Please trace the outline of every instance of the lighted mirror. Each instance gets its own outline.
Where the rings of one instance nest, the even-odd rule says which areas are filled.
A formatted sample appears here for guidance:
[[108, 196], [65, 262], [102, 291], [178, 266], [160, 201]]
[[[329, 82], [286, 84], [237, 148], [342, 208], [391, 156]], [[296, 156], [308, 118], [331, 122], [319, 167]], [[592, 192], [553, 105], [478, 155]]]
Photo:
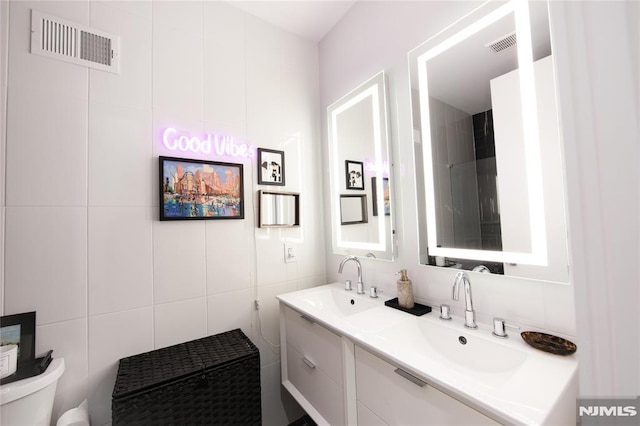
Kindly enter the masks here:
[[282, 192], [268, 191], [262, 190], [258, 191], [259, 203], [259, 227], [295, 227], [300, 225], [300, 197], [299, 193]]
[[380, 72], [329, 106], [327, 111], [329, 167], [330, 179], [329, 183], [331, 207], [333, 252], [337, 254], [351, 254], [386, 260], [394, 259], [393, 228], [393, 179], [390, 172], [391, 161], [390, 156], [386, 78], [384, 73]]
[[547, 4], [542, 1], [529, 2], [514, 0], [509, 2], [489, 2], [485, 3], [409, 53], [416, 169], [421, 263], [453, 268], [472, 269], [486, 266], [491, 273], [568, 283], [568, 264], [561, 147]]

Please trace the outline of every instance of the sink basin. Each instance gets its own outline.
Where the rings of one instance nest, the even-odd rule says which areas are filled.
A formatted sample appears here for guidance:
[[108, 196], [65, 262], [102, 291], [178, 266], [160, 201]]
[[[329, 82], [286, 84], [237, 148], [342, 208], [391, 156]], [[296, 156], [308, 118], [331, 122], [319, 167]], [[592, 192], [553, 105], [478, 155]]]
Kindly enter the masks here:
[[474, 378], [485, 385], [498, 387], [507, 382], [527, 360], [528, 354], [521, 350], [493, 337], [484, 330], [467, 330], [460, 324], [449, 324], [433, 318], [416, 318], [388, 328], [379, 332], [379, 337], [383, 339], [400, 339], [409, 343], [410, 350], [419, 357], [427, 357], [443, 366], [464, 374], [468, 378]]
[[339, 317], [347, 317], [377, 307], [378, 305], [354, 294], [354, 292], [348, 292], [337, 288], [333, 286], [324, 286], [317, 290], [301, 294], [297, 297], [297, 301], [309, 308], [322, 314], [335, 315]]

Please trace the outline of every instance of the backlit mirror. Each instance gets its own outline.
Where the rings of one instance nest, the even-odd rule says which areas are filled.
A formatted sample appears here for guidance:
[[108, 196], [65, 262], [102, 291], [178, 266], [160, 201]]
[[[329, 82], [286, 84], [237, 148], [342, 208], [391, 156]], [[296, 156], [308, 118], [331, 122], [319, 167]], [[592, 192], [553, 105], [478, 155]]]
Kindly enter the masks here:
[[542, 1], [531, 2], [513, 0], [509, 2], [489, 2], [485, 3], [409, 53], [416, 167], [421, 264], [470, 269], [486, 266], [492, 273], [559, 282], [568, 282], [568, 263], [560, 137], [548, 16], [548, 5]]
[[262, 190], [258, 191], [259, 201], [259, 227], [294, 227], [300, 225], [300, 214], [299, 199], [300, 195], [297, 193], [266, 191]]
[[390, 260], [394, 259], [393, 228], [393, 183], [390, 171], [391, 164], [388, 129], [388, 114], [386, 80], [385, 74], [381, 72], [329, 106], [327, 112], [329, 153], [330, 191], [333, 251], [337, 254], [351, 254], [380, 259]]

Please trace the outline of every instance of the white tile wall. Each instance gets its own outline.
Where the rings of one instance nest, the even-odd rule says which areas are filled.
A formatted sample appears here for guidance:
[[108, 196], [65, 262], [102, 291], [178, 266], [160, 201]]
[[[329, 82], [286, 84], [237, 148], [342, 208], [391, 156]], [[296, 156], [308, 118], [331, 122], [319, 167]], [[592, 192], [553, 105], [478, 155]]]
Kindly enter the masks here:
[[183, 223], [174, 221], [153, 223], [154, 263], [154, 303], [163, 303], [206, 295], [206, 268], [205, 245], [205, 223], [201, 221], [191, 222], [188, 227]]
[[[64, 96], [82, 99], [88, 99], [88, 69], [65, 62], [30, 54], [31, 9], [35, 9], [48, 14], [82, 25], [88, 25], [89, 7], [88, 1], [68, 2], [43, 1], [10, 1], [9, 47], [9, 84], [12, 90], [18, 86], [31, 88], [32, 90]], [[86, 123], [86, 120], [77, 120], [78, 124]]]
[[205, 37], [210, 37], [221, 41], [232, 40], [244, 40], [245, 36], [245, 24], [246, 14], [237, 8], [229, 7], [223, 2], [209, 2], [203, 3], [203, 16], [205, 24], [203, 28]]
[[297, 290], [297, 283], [293, 281], [267, 285], [258, 287], [257, 297], [260, 301], [260, 311], [261, 331], [263, 336], [270, 342], [276, 345], [280, 344], [279, 327], [279, 304], [275, 296]]
[[[7, 93], [7, 63], [9, 10], [7, 2], [0, 2], [0, 128], [6, 129]], [[6, 163], [4, 160], [6, 157], [6, 132], [0, 132], [0, 266], [4, 271], [4, 252], [5, 230], [5, 177]], [[0, 274], [0, 316], [4, 314], [4, 274]]]
[[[204, 84], [203, 77], [203, 38], [167, 25], [160, 24], [161, 20], [154, 12], [153, 42], [153, 109], [169, 113], [176, 120], [194, 120], [203, 121]], [[163, 8], [172, 2], [154, 2], [154, 11], [158, 8]]]
[[[204, 97], [204, 119], [207, 129], [220, 129], [221, 132], [245, 139], [246, 125], [246, 82], [244, 44], [244, 34], [234, 35], [232, 31], [230, 36], [226, 36], [222, 39], [217, 36], [204, 37], [204, 54], [203, 63], [205, 79], [203, 91]], [[206, 4], [216, 5], [215, 1]]]
[[275, 149], [281, 147], [283, 141], [282, 124], [283, 120], [282, 99], [282, 84], [281, 65], [279, 60], [281, 48], [280, 41], [281, 33], [274, 28], [253, 17], [247, 16], [246, 37], [246, 74], [247, 108], [246, 112], [247, 120], [247, 139], [260, 141], [260, 146]]
[[259, 286], [282, 282], [286, 280], [286, 266], [284, 263], [284, 241], [282, 236], [283, 230], [276, 228], [262, 228], [256, 230], [255, 234], [256, 242], [256, 251], [260, 254], [257, 258], [257, 266], [259, 271], [265, 271], [257, 276], [257, 281]]
[[[9, 57], [8, 79], [2, 83], [2, 96], [8, 93], [6, 181], [0, 181], [8, 205], [5, 216], [4, 196], [0, 218], [5, 225], [3, 262], [6, 297], [0, 303], [5, 314], [35, 309], [38, 313], [38, 351], [54, 348], [54, 356], [64, 356], [67, 368], [57, 393], [55, 416], [88, 398], [92, 424], [103, 425], [110, 421], [110, 398], [119, 358], [239, 327], [260, 347], [263, 370], [264, 424], [287, 424], [302, 413], [286, 394], [281, 400], [278, 347], [269, 347], [258, 332], [254, 298], [261, 297], [260, 323], [269, 339], [277, 342], [278, 317], [275, 294], [325, 283], [321, 188], [318, 70], [317, 45], [282, 31], [223, 2], [199, 1], [108, 1], [39, 2], [15, 1], [0, 3], [1, 12], [10, 12], [10, 25], [0, 25], [0, 31], [9, 31], [7, 48], [0, 43], [0, 57]], [[158, 221], [158, 156], [203, 157], [169, 151], [161, 145], [160, 134], [168, 125], [197, 136], [205, 132], [226, 134], [257, 146], [287, 151], [287, 187], [277, 189], [302, 192], [303, 227], [296, 230], [257, 230], [255, 221], [256, 159], [212, 158], [208, 159], [243, 163], [245, 176], [245, 219], [228, 221]], [[121, 36], [121, 74], [108, 73], [29, 54], [30, 8]], [[299, 262], [284, 265], [282, 241], [294, 241]]]
[[203, 2], [197, 1], [163, 1], [163, 2], [153, 2], [153, 15], [154, 27], [166, 27], [174, 29], [186, 34], [197, 37], [202, 37], [204, 24], [203, 21]]
[[149, 206], [156, 202], [157, 196], [153, 189], [157, 180], [153, 180], [149, 169], [152, 146], [150, 141], [151, 131], [151, 110], [91, 101], [89, 105], [89, 117], [88, 180], [89, 190], [88, 201], [90, 206]]
[[65, 370], [63, 376], [59, 379], [52, 417], [58, 418], [68, 407], [78, 406], [87, 397], [88, 387], [88, 342], [87, 317], [73, 320], [54, 323], [38, 326], [36, 330], [37, 341], [36, 346], [36, 356], [40, 356], [49, 350], [53, 350], [53, 356], [65, 358]]
[[125, 0], [117, 0], [104, 2], [103, 0], [90, 0], [92, 8], [96, 6], [96, 2], [101, 4], [116, 8], [121, 11], [122, 14], [130, 14], [150, 21], [152, 18], [152, 1], [146, 0], [131, 1]]
[[92, 424], [103, 425], [111, 420], [111, 395], [115, 381], [119, 359], [125, 357], [153, 350], [153, 315], [151, 307], [138, 309], [91, 317], [89, 319], [89, 403], [90, 415]]
[[209, 335], [218, 333], [233, 329], [240, 328], [247, 336], [251, 336], [251, 313], [253, 309], [253, 301], [251, 298], [251, 293], [249, 289], [235, 291], [208, 296], [207, 301], [208, 316], [207, 330]]
[[[90, 22], [91, 27], [114, 34], [119, 35], [122, 48], [119, 56], [120, 70], [119, 74], [104, 72], [97, 70], [90, 70], [90, 80], [89, 95], [91, 100], [120, 106], [128, 106], [134, 108], [144, 108], [148, 113], [151, 106], [152, 81], [149, 77], [152, 71], [152, 49], [150, 49], [152, 38], [152, 23], [150, 14], [145, 18], [143, 13], [136, 13], [135, 9], [129, 10], [118, 5], [124, 3], [146, 3], [150, 6], [151, 2], [117, 2], [91, 1]], [[148, 138], [143, 140], [148, 143]]]
[[251, 272], [254, 262], [253, 249], [253, 241], [251, 237], [251, 230], [246, 225], [245, 221], [232, 220], [230, 221], [208, 221], [205, 226], [206, 251], [207, 289], [207, 294], [216, 294], [250, 288], [251, 283]]
[[35, 310], [37, 314], [36, 319], [38, 325], [84, 317], [87, 315], [86, 297], [87, 257], [87, 226], [86, 209], [78, 207], [7, 207], [6, 212], [5, 295], [5, 313], [12, 314]]
[[154, 310], [155, 347], [160, 348], [201, 338], [207, 336], [207, 301], [205, 297], [199, 297], [197, 298], [155, 305]]
[[23, 86], [15, 86], [10, 84], [10, 94], [8, 99], [7, 148], [7, 199], [7, 205], [20, 206], [79, 206], [86, 205], [87, 193], [87, 104], [85, 100]]
[[96, 315], [152, 305], [153, 271], [152, 212], [150, 207], [90, 207], [88, 221], [89, 242], [88, 247], [88, 262], [89, 266], [88, 288], [89, 298], [88, 303], [89, 315]]

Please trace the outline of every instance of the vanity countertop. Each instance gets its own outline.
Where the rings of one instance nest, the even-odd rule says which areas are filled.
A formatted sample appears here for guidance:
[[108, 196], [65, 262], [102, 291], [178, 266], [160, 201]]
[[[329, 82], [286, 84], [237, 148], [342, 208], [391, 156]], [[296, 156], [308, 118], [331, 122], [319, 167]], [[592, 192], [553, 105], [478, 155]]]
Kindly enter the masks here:
[[527, 345], [516, 331], [508, 339], [492, 337], [490, 324], [478, 324], [478, 329], [465, 329], [464, 318], [453, 316], [451, 321], [440, 320], [436, 308], [431, 313], [417, 317], [384, 305], [385, 297], [374, 299], [345, 290], [340, 282], [276, 296], [280, 302], [313, 319], [394, 364], [415, 374], [431, 385], [501, 423], [534, 425], [548, 423], [550, 414], [566, 392], [572, 391], [571, 386], [575, 385], [578, 365], [576, 357], [554, 355], [537, 350]]

